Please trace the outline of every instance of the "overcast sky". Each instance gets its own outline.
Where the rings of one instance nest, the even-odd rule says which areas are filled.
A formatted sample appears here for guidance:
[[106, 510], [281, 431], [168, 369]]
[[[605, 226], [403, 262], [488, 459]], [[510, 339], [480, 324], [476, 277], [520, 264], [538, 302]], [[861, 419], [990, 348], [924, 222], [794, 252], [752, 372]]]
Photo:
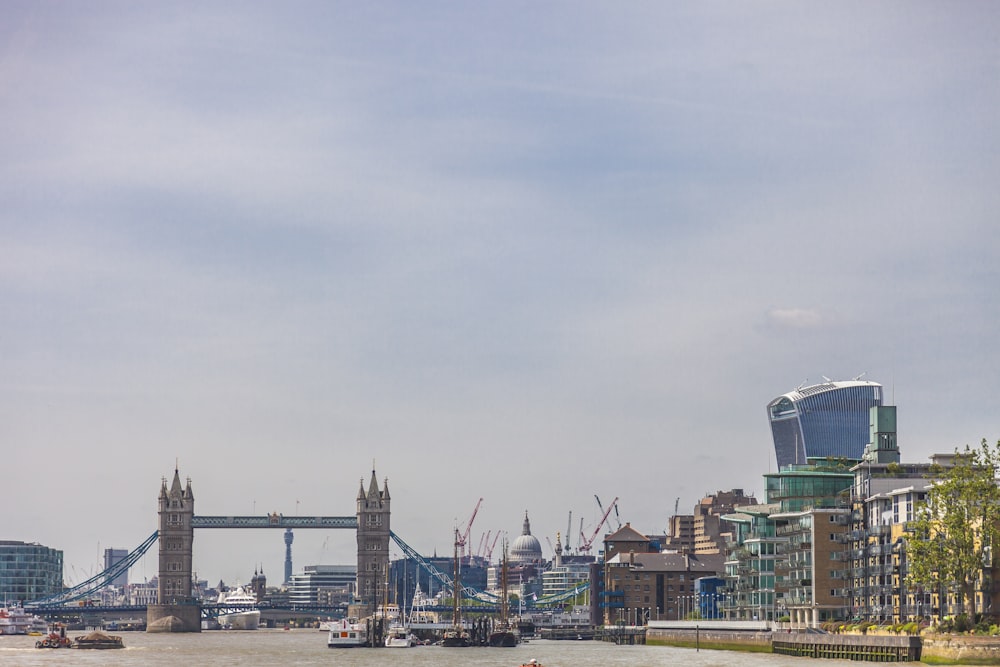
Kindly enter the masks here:
[[[393, 530], [422, 553], [450, 555], [454, 526], [463, 527], [483, 497], [469, 540], [477, 549], [485, 531], [519, 534], [526, 509], [547, 554], [558, 533], [592, 533], [599, 517], [595, 494], [643, 533], [663, 532], [677, 498], [684, 513], [704, 494], [736, 487], [762, 496], [762, 476], [776, 465], [764, 405], [801, 384], [860, 376], [884, 384], [887, 402], [897, 405], [904, 461], [1000, 437], [1000, 219], [1000, 4], [985, 2], [549, 2], [266, 2], [74, 3], [7, 0], [0, 5], [0, 425], [4, 506], [0, 539], [35, 541], [64, 551], [69, 584], [95, 572], [104, 547], [135, 548], [157, 527], [156, 502], [162, 477], [191, 477], [198, 514], [353, 515], [360, 479], [389, 478]], [[281, 531], [196, 532], [195, 568], [202, 579], [247, 582], [257, 567], [275, 584], [282, 579], [284, 550]], [[353, 532], [297, 532], [294, 565], [355, 562]], [[156, 558], [146, 558], [130, 579], [155, 576]]]

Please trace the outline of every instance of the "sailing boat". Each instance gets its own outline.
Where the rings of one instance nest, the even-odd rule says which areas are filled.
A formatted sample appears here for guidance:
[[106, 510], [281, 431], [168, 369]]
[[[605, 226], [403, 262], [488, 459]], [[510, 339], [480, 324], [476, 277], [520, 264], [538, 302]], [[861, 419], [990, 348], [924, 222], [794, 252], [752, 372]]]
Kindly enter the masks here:
[[459, 539], [457, 527], [455, 533], [453, 592], [453, 626], [444, 632], [442, 645], [446, 647], [467, 647], [471, 645], [471, 639], [468, 632], [463, 627], [461, 618], [462, 604], [461, 598], [462, 591], [458, 550]]
[[488, 636], [487, 642], [489, 646], [504, 647], [515, 647], [519, 642], [519, 636], [510, 621], [507, 573], [508, 575], [507, 545], [505, 540], [503, 546], [503, 552], [501, 566], [501, 585], [500, 618]]

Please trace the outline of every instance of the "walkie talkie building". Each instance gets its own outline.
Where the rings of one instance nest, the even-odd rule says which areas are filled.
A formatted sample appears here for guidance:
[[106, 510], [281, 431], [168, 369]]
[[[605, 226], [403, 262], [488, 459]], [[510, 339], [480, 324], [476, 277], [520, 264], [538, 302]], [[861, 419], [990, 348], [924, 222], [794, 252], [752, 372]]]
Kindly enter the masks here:
[[767, 405], [778, 469], [794, 464], [806, 464], [809, 458], [831, 458], [861, 459], [869, 438], [869, 408], [882, 405], [882, 386], [874, 382], [853, 380], [836, 382], [832, 381], [807, 387], [801, 387], [774, 399]]

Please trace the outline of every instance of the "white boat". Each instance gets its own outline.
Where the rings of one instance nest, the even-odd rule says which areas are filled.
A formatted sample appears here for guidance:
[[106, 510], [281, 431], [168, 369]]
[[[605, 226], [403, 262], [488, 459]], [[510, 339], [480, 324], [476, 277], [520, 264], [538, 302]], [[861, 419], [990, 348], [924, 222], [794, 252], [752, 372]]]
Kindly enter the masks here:
[[18, 606], [11, 607], [0, 607], [0, 635], [27, 635], [32, 622], [32, 616], [26, 613], [22, 607]]
[[416, 646], [418, 642], [416, 637], [406, 625], [393, 625], [388, 628], [384, 643], [385, 647], [392, 648], [407, 648]]
[[328, 642], [328, 648], [347, 648], [367, 646], [368, 642], [368, 625], [363, 621], [353, 618], [345, 618], [338, 621], [331, 621]]
[[220, 593], [218, 604], [223, 607], [224, 613], [219, 614], [218, 621], [222, 628], [237, 630], [255, 630], [259, 629], [260, 612], [257, 608], [257, 600], [255, 596], [240, 585], [234, 590]]
[[44, 619], [34, 614], [30, 619], [30, 623], [28, 629], [28, 634], [37, 636], [48, 635], [50, 630], [49, 623]]

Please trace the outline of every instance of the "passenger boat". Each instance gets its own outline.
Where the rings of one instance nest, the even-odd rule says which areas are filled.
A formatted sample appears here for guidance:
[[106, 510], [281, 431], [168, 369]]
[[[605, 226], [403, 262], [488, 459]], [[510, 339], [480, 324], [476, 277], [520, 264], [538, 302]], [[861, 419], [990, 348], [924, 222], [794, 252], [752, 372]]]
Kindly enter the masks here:
[[330, 631], [328, 637], [328, 648], [343, 648], [362, 647], [368, 645], [368, 625], [364, 621], [360, 621], [355, 618], [345, 618], [338, 621], [330, 623]]
[[11, 607], [0, 607], [0, 635], [25, 635], [31, 633], [45, 634], [49, 629], [46, 622], [38, 616], [29, 614], [20, 605]]
[[260, 611], [256, 608], [258, 602], [255, 596], [240, 585], [235, 590], [227, 592], [221, 592], [219, 597], [218, 604], [223, 607], [228, 606], [232, 608], [219, 615], [218, 622], [222, 628], [237, 630], [255, 630], [259, 629]]
[[125, 648], [121, 636], [109, 635], [99, 631], [94, 631], [86, 635], [76, 637], [73, 647], [79, 649], [116, 649]]

